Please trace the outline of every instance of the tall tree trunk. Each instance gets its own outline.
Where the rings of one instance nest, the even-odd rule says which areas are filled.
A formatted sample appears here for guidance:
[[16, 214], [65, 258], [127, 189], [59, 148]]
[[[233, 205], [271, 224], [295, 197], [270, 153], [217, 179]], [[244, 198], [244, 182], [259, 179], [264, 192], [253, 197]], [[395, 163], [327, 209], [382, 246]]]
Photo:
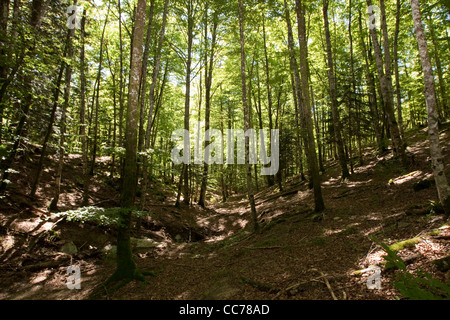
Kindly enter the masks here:
[[305, 143], [309, 170], [311, 174], [314, 195], [315, 209], [316, 212], [322, 212], [325, 208], [321, 188], [321, 179], [318, 168], [315, 142], [313, 128], [309, 95], [307, 49], [305, 15], [301, 0], [296, 0], [296, 9], [298, 25], [298, 33], [300, 52], [300, 56], [301, 90], [303, 100], [299, 98], [302, 112], [300, 116], [302, 127], [304, 131]]
[[[97, 152], [98, 128], [99, 99], [100, 87], [103, 56], [103, 47], [106, 27], [107, 25], [110, 8], [110, 4], [108, 4], [108, 10], [106, 15], [104, 24], [100, 41], [100, 45], [99, 62], [96, 81], [97, 86], [95, 96], [95, 104], [94, 127], [94, 134], [93, 147], [91, 165], [90, 171], [90, 175], [93, 176], [94, 174], [95, 165]], [[93, 103], [94, 106], [94, 100]]]
[[[153, 114], [155, 102], [155, 89], [159, 72], [160, 67], [161, 53], [163, 43], [165, 35], [165, 30], [167, 18], [168, 4], [169, 0], [165, 0], [163, 12], [163, 19], [161, 29], [159, 35], [158, 43], [155, 60], [154, 67], [152, 75], [152, 82], [150, 87], [149, 96], [149, 112], [145, 134], [144, 147], [145, 150], [148, 150], [150, 146], [150, 135], [153, 122]], [[141, 208], [145, 208], [146, 198], [146, 193], [148, 182], [148, 160], [149, 159], [145, 158], [143, 168], [143, 179], [142, 186], [141, 205], [140, 203]], [[161, 99], [162, 94], [162, 90], [164, 86], [167, 69], [167, 64], [166, 69], [161, 87], [161, 93], [159, 98]], [[141, 93], [141, 95], [145, 96], [145, 93]]]
[[118, 0], [119, 28], [119, 54], [120, 52], [119, 61], [120, 65], [119, 76], [119, 147], [123, 147], [123, 114], [124, 110], [123, 91], [124, 86], [123, 85], [123, 52], [122, 29], [122, 23], [121, 18], [122, 20], [121, 0]]
[[86, 76], [85, 47], [85, 32], [86, 12], [87, 11], [83, 10], [83, 14], [81, 22], [81, 28], [80, 33], [81, 41], [80, 64], [80, 108], [79, 112], [80, 118], [80, 124], [79, 133], [81, 138], [82, 156], [83, 182], [83, 194], [82, 205], [87, 205], [89, 198], [89, 190], [90, 176], [88, 170], [88, 153], [86, 133], [86, 98], [85, 94], [86, 88]]
[[[248, 97], [249, 97], [248, 101], [249, 117], [250, 121], [249, 126], [250, 128], [254, 128], [253, 117], [253, 106], [252, 102], [253, 86], [253, 73], [255, 61], [256, 51], [255, 49], [252, 60], [250, 68], [248, 68], [248, 74], [249, 72], [248, 80], [249, 78], [248, 85]], [[258, 173], [258, 166], [256, 162], [253, 166], [254, 171], [255, 185], [255, 192], [257, 193], [259, 192]]]
[[[272, 128], [273, 130], [272, 113], [273, 106], [270, 82], [269, 61], [268, 56], [266, 39], [265, 22], [265, 17], [263, 17], [263, 33], [264, 53], [265, 61], [266, 85], [268, 105], [268, 109], [269, 129], [269, 135], [268, 139], [269, 143], [269, 148], [270, 150], [271, 132]], [[274, 176], [268, 174], [267, 179], [268, 185], [271, 186], [274, 184]]]
[[138, 138], [138, 152], [142, 151], [144, 144], [145, 130], [144, 128], [145, 118], [144, 114], [145, 110], [147, 73], [148, 60], [150, 51], [150, 42], [152, 29], [154, 10], [154, 0], [150, 0], [150, 4], [149, 21], [148, 21], [146, 38], [144, 48], [144, 53], [142, 59], [142, 67], [140, 85], [140, 97], [139, 95], [140, 109], [139, 131]]
[[[341, 131], [341, 126], [339, 112], [337, 102], [336, 89], [336, 85], [334, 76], [334, 72], [332, 52], [330, 34], [329, 30], [328, 15], [328, 0], [323, 0], [323, 12], [324, 24], [327, 52], [328, 76], [331, 105], [333, 122], [334, 132], [335, 141], [337, 146], [338, 152], [339, 164], [340, 162], [342, 176], [341, 177], [342, 180], [347, 179], [350, 175], [347, 167], [347, 163], [344, 150], [344, 145], [342, 140]], [[303, 73], [302, 76], [303, 79]]]
[[121, 222], [118, 229], [117, 242], [117, 269], [108, 281], [118, 281], [124, 279], [128, 279], [143, 278], [138, 272], [135, 264], [133, 260], [130, 242], [130, 235], [132, 208], [134, 206], [136, 194], [137, 166], [137, 135], [139, 103], [139, 84], [141, 76], [142, 64], [143, 39], [145, 26], [146, 0], [138, 0], [137, 7], [135, 14], [135, 20], [131, 53], [130, 76], [128, 95], [128, 103], [126, 115], [125, 148], [125, 153], [123, 179], [123, 186], [120, 199], [121, 211], [120, 218]]
[[[240, 46], [241, 68], [242, 97], [244, 116], [244, 131], [247, 131], [249, 127], [249, 116], [247, 103], [246, 80], [245, 63], [246, 55], [245, 57], [244, 40], [244, 7], [242, 1], [243, 0], [239, 0], [239, 24]], [[259, 225], [257, 219], [257, 213], [256, 209], [252, 183], [251, 170], [251, 166], [249, 162], [249, 137], [245, 135], [245, 159], [247, 183], [247, 192], [250, 204], [252, 222], [253, 226], [255, 232], [259, 231]]]
[[376, 89], [374, 77], [372, 70], [371, 72], [370, 64], [371, 66], [368, 56], [368, 52], [364, 38], [365, 38], [365, 34], [362, 28], [362, 18], [361, 7], [359, 7], [358, 10], [359, 17], [358, 21], [362, 52], [364, 59], [364, 70], [368, 88], [368, 100], [370, 112], [373, 121], [372, 122], [375, 133], [376, 140], [379, 151], [384, 151], [382, 135], [377, 107], [377, 102]]
[[[208, 132], [210, 128], [210, 114], [211, 96], [212, 78], [216, 40], [218, 22], [217, 18], [217, 14], [215, 11], [214, 17], [212, 33], [211, 46], [209, 54], [209, 67], [207, 62], [205, 68], [205, 147], [204, 151], [209, 144], [208, 142], [210, 138]], [[209, 160], [209, 153], [205, 152], [204, 156], [205, 158], [203, 170], [202, 182], [200, 191], [200, 195], [198, 204], [204, 207], [205, 205], [206, 191], [207, 187]]]
[[425, 96], [428, 118], [428, 132], [431, 158], [432, 160], [432, 169], [435, 180], [438, 193], [439, 199], [444, 208], [446, 213], [450, 215], [450, 189], [444, 170], [445, 168], [440, 145], [439, 140], [437, 105], [435, 93], [435, 88], [433, 75], [424, 29], [422, 24], [419, 1], [417, 0], [411, 0], [411, 6], [413, 19], [415, 28], [415, 32], [419, 50], [422, 66], [424, 76], [425, 90], [424, 94]]
[[[193, 15], [193, 0], [188, 0], [188, 11], [187, 9], [188, 17], [188, 42], [186, 68], [186, 76], [185, 80], [186, 84], [185, 99], [185, 108], [184, 125], [184, 129], [189, 132], [189, 119], [190, 107], [191, 67], [192, 55], [193, 33], [194, 22]], [[183, 181], [183, 200], [184, 204], [189, 205], [190, 201], [189, 178], [189, 171], [188, 169], [189, 163], [183, 163], [184, 168], [183, 173], [184, 174]], [[189, 141], [185, 142], [183, 152], [190, 152], [190, 147], [187, 149]]]
[[[352, 0], [349, 0], [349, 23], [348, 27], [350, 50], [350, 57], [351, 83], [350, 102], [355, 108], [356, 135], [357, 141], [358, 151], [359, 165], [363, 165], [362, 146], [361, 139], [360, 116], [360, 111], [359, 104], [356, 98], [356, 84], [354, 66], [354, 52], [353, 47], [352, 24]], [[352, 164], [353, 159], [350, 159]], [[353, 169], [351, 172], [353, 173]], [[350, 113], [349, 118], [350, 120]]]

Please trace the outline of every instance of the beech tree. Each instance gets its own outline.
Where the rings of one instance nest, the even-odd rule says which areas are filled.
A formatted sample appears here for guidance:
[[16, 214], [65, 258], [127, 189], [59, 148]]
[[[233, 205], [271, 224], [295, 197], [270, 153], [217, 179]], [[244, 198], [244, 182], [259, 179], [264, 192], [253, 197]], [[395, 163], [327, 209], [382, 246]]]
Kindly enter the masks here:
[[419, 0], [411, 0], [411, 10], [415, 28], [415, 32], [423, 71], [425, 91], [424, 90], [428, 120], [428, 133], [433, 175], [436, 183], [439, 199], [448, 215], [450, 212], [450, 190], [444, 170], [444, 162], [439, 140], [438, 117], [433, 72], [428, 51], [428, 47], [422, 23]]
[[[245, 21], [244, 18], [244, 6], [242, 0], [239, 0], [239, 33], [240, 45], [241, 67], [242, 96], [242, 100], [244, 116], [244, 132], [248, 130], [249, 126], [249, 116], [247, 100], [246, 78], [245, 65], [245, 58], [246, 60], [245, 51], [244, 26]], [[250, 205], [251, 214], [254, 230], [257, 231], [259, 230], [259, 225], [257, 219], [257, 215], [255, 203], [251, 173], [251, 166], [249, 160], [249, 136], [245, 136], [245, 160], [246, 170], [247, 192], [248, 197]]]
[[146, 0], [138, 0], [135, 14], [133, 34], [133, 40], [131, 50], [130, 79], [128, 91], [128, 103], [126, 113], [125, 146], [125, 152], [123, 178], [123, 185], [120, 202], [121, 208], [120, 223], [117, 235], [117, 269], [108, 282], [116, 282], [125, 279], [144, 279], [142, 273], [136, 268], [136, 264], [133, 260], [130, 242], [130, 233], [132, 212], [135, 203], [136, 191], [137, 169], [137, 135], [138, 121], [139, 99], [139, 83], [141, 78], [142, 64], [142, 49], [145, 24]]

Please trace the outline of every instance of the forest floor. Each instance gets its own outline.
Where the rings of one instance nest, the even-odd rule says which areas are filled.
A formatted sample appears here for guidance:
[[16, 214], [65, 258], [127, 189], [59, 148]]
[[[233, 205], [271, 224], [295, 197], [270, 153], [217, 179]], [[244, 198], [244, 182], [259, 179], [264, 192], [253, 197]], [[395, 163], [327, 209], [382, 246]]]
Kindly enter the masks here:
[[[392, 286], [396, 271], [381, 268], [381, 289], [369, 289], [366, 282], [370, 272], [357, 276], [352, 272], [382, 263], [384, 250], [369, 237], [374, 235], [388, 245], [416, 237], [419, 241], [397, 252], [407, 262], [408, 271], [413, 272], [421, 268], [443, 282], [450, 280], [450, 271], [442, 272], [431, 262], [450, 254], [450, 232], [447, 217], [432, 204], [438, 200], [435, 185], [424, 183], [422, 190], [413, 190], [416, 184], [432, 178], [426, 129], [418, 129], [407, 133], [408, 153], [412, 161], [408, 168], [402, 167], [389, 152], [380, 155], [365, 148], [363, 164], [354, 166], [354, 172], [348, 181], [339, 181], [339, 169], [335, 161], [327, 161], [322, 185], [326, 209], [320, 216], [313, 212], [313, 196], [306, 183], [295, 177], [286, 182], [281, 192], [276, 186], [264, 189], [255, 195], [261, 230], [258, 234], [251, 233], [249, 205], [245, 195], [233, 195], [223, 204], [218, 195], [210, 194], [207, 210], [197, 206], [174, 208], [174, 190], [164, 189], [164, 183], [154, 182], [147, 209], [153, 214], [142, 219], [140, 228], [133, 228], [133, 237], [146, 239], [143, 245], [134, 244], [135, 261], [140, 269], [154, 271], [156, 275], [148, 278], [148, 283], [132, 282], [113, 292], [104, 292], [100, 299], [339, 299], [361, 300], [366, 299], [394, 299], [403, 296]], [[43, 175], [40, 189], [35, 200], [27, 196], [39, 155], [38, 151], [29, 149], [28, 156], [19, 157], [6, 197], [0, 201], [0, 299], [90, 299], [94, 288], [101, 285], [115, 270], [115, 261], [102, 249], [115, 244], [115, 232], [113, 228], [94, 224], [63, 220], [49, 214], [47, 207], [51, 199], [54, 181], [51, 161]], [[110, 178], [107, 172], [108, 158], [100, 158], [90, 189], [90, 205], [111, 208], [119, 205], [118, 181]], [[81, 161], [79, 156], [70, 156], [64, 168], [60, 211], [79, 208], [82, 194]], [[71, 290], [66, 286], [68, 265], [79, 265], [81, 273], [81, 290]], [[440, 135], [446, 164], [450, 164], [450, 126], [442, 126]], [[61, 247], [68, 243], [74, 244], [77, 250], [71, 254], [63, 253]], [[428, 235], [439, 228], [440, 234]]]

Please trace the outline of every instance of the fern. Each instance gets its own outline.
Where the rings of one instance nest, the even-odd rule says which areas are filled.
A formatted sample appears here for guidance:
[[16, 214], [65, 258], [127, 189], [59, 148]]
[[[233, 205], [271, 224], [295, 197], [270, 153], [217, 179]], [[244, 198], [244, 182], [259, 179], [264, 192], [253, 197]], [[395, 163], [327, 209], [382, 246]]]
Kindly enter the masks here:
[[392, 284], [405, 298], [413, 300], [450, 300], [450, 281], [444, 283], [432, 277], [430, 273], [422, 271], [421, 269], [412, 273], [408, 272], [404, 261], [398, 256], [396, 252], [387, 245], [379, 241], [375, 238], [373, 238], [374, 242], [380, 245], [387, 254], [383, 257], [386, 261], [386, 268], [395, 268], [400, 271], [396, 274], [397, 280]]

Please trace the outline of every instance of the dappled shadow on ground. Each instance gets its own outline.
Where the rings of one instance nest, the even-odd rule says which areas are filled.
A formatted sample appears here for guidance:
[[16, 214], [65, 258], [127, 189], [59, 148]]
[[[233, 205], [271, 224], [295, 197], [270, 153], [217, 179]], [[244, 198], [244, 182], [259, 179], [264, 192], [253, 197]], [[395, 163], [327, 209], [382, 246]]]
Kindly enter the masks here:
[[[421, 130], [408, 137], [411, 164], [405, 169], [389, 153], [377, 154], [368, 149], [364, 155], [363, 165], [354, 167], [354, 174], [346, 181], [340, 181], [335, 160], [328, 163], [322, 181], [326, 210], [320, 214], [312, 212], [313, 195], [307, 184], [297, 177], [286, 183], [280, 192], [276, 186], [265, 189], [255, 195], [261, 233], [252, 233], [249, 204], [245, 195], [233, 195], [227, 202], [211, 201], [205, 209], [196, 205], [173, 207], [173, 191], [161, 202], [161, 194], [149, 201], [147, 210], [154, 214], [142, 220], [140, 229], [133, 228], [133, 236], [152, 239], [157, 245], [134, 249], [136, 262], [139, 268], [156, 271], [156, 276], [148, 278], [149, 284], [133, 282], [115, 292], [104, 293], [104, 299], [393, 299], [399, 294], [391, 285], [396, 272], [382, 271], [381, 290], [370, 290], [366, 283], [370, 271], [356, 277], [353, 272], [381, 263], [382, 249], [370, 237], [374, 236], [388, 245], [418, 236], [424, 236], [411, 246], [399, 251], [398, 255], [408, 261], [409, 271], [422, 267], [443, 281], [450, 275], [437, 270], [430, 262], [446, 255], [450, 250], [448, 237], [437, 237], [428, 234], [444, 224], [446, 217], [439, 212], [429, 213], [438, 198], [434, 186], [429, 184], [416, 188], [418, 182], [430, 180], [431, 176], [427, 143], [423, 141], [426, 132]], [[97, 250], [108, 244], [114, 244], [114, 232], [94, 226], [62, 222], [54, 227], [55, 220], [46, 220], [45, 200], [32, 201], [17, 190], [3, 201], [1, 220], [1, 280], [0, 299], [78, 299], [87, 298], [95, 285], [101, 284], [114, 270], [114, 260], [105, 260]], [[98, 184], [92, 186], [91, 204], [117, 205], [118, 190], [111, 184]], [[69, 290], [66, 285], [67, 265], [80, 265], [82, 276], [81, 290]], [[71, 189], [66, 186], [61, 207], [74, 208], [79, 200], [79, 185]], [[60, 253], [60, 246], [71, 239], [80, 249], [77, 254], [69, 255]], [[446, 162], [450, 164], [448, 131], [441, 134]], [[40, 234], [46, 234], [30, 253], [27, 249]], [[60, 239], [52, 242], [49, 230], [60, 231]], [[47, 261], [61, 261], [50, 267], [39, 264]]]

